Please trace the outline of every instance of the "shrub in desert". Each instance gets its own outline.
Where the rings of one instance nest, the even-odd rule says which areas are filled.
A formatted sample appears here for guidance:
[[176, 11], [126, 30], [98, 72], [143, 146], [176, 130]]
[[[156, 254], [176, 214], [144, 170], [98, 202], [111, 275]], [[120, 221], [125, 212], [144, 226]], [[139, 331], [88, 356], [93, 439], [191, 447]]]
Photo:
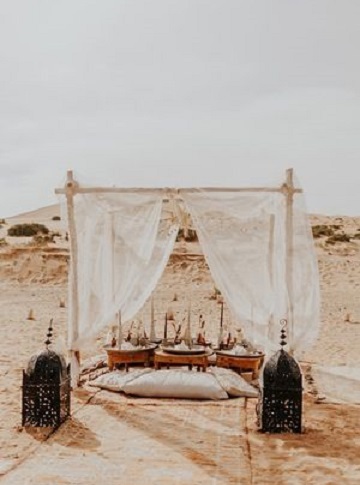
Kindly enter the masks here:
[[348, 234], [344, 233], [340, 233], [342, 234], [334, 234], [326, 239], [326, 244], [331, 244], [333, 245], [337, 242], [350, 242], [351, 238]]
[[331, 226], [325, 225], [315, 225], [313, 226], [312, 227], [312, 233], [314, 238], [317, 238], [325, 236], [331, 236], [334, 234], [334, 230]]
[[59, 216], [53, 216], [52, 219], [54, 221], [60, 221], [61, 219], [61, 217]]
[[0, 224], [3, 224], [1, 225], [6, 224], [6, 220], [4, 218], [0, 218]]
[[45, 234], [45, 235], [49, 233], [49, 229], [45, 225], [36, 223], [26, 223], [24, 224], [17, 224], [13, 226], [8, 229], [8, 236], [17, 237], [28, 237], [35, 236], [39, 234]]
[[0, 238], [0, 247], [6, 246], [8, 244], [5, 238]]
[[351, 237], [354, 239], [360, 239], [360, 232], [358, 232], [356, 233]]

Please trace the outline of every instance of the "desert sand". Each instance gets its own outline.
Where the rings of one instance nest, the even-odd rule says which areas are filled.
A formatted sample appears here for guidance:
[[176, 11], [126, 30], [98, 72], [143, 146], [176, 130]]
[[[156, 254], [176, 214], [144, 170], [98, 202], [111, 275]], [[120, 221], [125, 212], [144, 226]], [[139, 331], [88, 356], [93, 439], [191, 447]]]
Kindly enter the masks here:
[[[315, 243], [319, 264], [321, 287], [321, 330], [318, 338], [301, 363], [304, 374], [304, 435], [265, 435], [257, 430], [255, 400], [239, 398], [216, 402], [132, 398], [83, 385], [72, 393], [72, 417], [55, 432], [23, 429], [21, 425], [21, 389], [22, 371], [31, 355], [42, 349], [49, 320], [54, 317], [55, 348], [65, 352], [67, 308], [60, 308], [60, 299], [67, 301], [67, 278], [69, 251], [60, 222], [51, 219], [60, 213], [57, 205], [6, 220], [0, 232], [7, 242], [0, 247], [0, 317], [1, 321], [0, 360], [0, 483], [12, 485], [49, 484], [87, 485], [100, 484], [210, 484], [214, 485], [247, 484], [360, 484], [360, 441], [358, 434], [360, 423], [359, 405], [333, 404], [317, 394], [311, 379], [311, 369], [315, 364], [360, 366], [359, 340], [360, 336], [360, 239], [328, 245], [325, 237], [316, 238]], [[197, 283], [193, 319], [195, 327], [199, 313], [204, 314], [209, 333], [216, 332], [220, 311], [219, 305], [213, 298], [214, 284], [198, 244], [179, 242], [156, 291], [157, 332], [160, 336], [165, 312], [170, 306], [179, 317], [186, 309], [186, 287], [190, 280]], [[41, 246], [32, 243], [30, 238], [6, 238], [7, 228], [18, 222], [38, 222], [61, 234], [54, 242]], [[345, 233], [353, 235], [360, 229], [360, 218], [311, 216], [311, 224], [338, 224]], [[102, 353], [103, 334], [85, 358]], [[148, 326], [150, 312], [148, 304], [142, 316]], [[31, 308], [36, 320], [26, 320]], [[172, 301], [176, 292], [178, 301]]]

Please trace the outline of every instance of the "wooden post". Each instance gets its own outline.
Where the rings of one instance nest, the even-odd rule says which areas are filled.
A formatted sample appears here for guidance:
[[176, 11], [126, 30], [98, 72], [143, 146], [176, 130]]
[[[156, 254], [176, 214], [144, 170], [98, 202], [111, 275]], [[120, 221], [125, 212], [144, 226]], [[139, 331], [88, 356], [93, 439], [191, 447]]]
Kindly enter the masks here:
[[[71, 253], [70, 268], [70, 289], [69, 287], [71, 310], [71, 321], [68, 322], [68, 332], [71, 332], [71, 341], [73, 342], [78, 339], [79, 304], [78, 289], [78, 253], [77, 236], [74, 212], [74, 203], [73, 199], [77, 184], [73, 177], [73, 173], [70, 169], [67, 173], [66, 191], [68, 223], [70, 238], [70, 249]], [[77, 369], [75, 369], [73, 384], [78, 385], [79, 379], [78, 370], [80, 366], [80, 353], [77, 349], [71, 348], [70, 351], [71, 357], [75, 360]]]
[[285, 218], [286, 232], [286, 244], [285, 248], [286, 254], [285, 266], [286, 276], [286, 283], [288, 294], [288, 316], [287, 314], [289, 336], [288, 334], [289, 349], [289, 353], [293, 354], [294, 332], [294, 318], [293, 314], [294, 310], [293, 295], [293, 232], [294, 229], [293, 224], [293, 201], [295, 190], [294, 191], [293, 174], [293, 169], [291, 168], [286, 171], [286, 182], [284, 186], [286, 199], [286, 214]]

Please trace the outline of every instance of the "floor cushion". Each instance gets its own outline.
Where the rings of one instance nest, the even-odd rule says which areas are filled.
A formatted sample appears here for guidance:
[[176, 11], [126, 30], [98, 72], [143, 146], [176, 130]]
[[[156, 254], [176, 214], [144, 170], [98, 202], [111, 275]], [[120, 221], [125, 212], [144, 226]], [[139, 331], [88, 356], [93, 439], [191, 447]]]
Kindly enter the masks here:
[[259, 394], [258, 390], [252, 386], [247, 382], [238, 374], [234, 371], [230, 369], [217, 367], [212, 367], [211, 372], [215, 377], [223, 389], [227, 392], [229, 396], [238, 397], [242, 397], [257, 398]]
[[208, 399], [212, 400], [227, 399], [228, 395], [218, 382], [214, 375], [210, 373], [198, 372], [192, 372], [188, 370], [160, 370], [145, 374], [125, 384], [123, 389], [126, 394], [148, 397], [179, 398], [196, 399]]
[[129, 382], [145, 374], [153, 372], [153, 370], [149, 368], [143, 368], [141, 369], [135, 369], [128, 372], [122, 371], [117, 370], [109, 373], [104, 374], [89, 382], [90, 386], [98, 387], [104, 389], [119, 392], [123, 391], [124, 386]]

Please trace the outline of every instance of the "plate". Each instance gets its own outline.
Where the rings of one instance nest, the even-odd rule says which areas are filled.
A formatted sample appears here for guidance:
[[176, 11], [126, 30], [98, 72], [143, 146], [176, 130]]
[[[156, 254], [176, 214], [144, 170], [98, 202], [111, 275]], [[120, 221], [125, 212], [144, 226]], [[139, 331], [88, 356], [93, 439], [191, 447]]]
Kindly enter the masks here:
[[157, 344], [151, 344], [143, 348], [124, 349], [122, 348], [120, 349], [116, 346], [112, 347], [111, 345], [105, 345], [104, 348], [107, 351], [121, 353], [135, 353], [140, 352], [153, 350], [157, 348]]
[[194, 345], [191, 349], [178, 349], [174, 347], [167, 347], [161, 346], [161, 350], [162, 350], [167, 353], [181, 355], [191, 355], [202, 354], [206, 352], [206, 348], [203, 346], [198, 345]]
[[234, 352], [227, 350], [216, 350], [216, 354], [221, 355], [232, 357], [245, 358], [258, 358], [264, 356], [264, 354], [263, 353], [259, 353], [243, 354], [235, 354]]
[[161, 338], [156, 338], [153, 340], [151, 340], [151, 343], [154, 344], [159, 344], [161, 343], [163, 339]]

